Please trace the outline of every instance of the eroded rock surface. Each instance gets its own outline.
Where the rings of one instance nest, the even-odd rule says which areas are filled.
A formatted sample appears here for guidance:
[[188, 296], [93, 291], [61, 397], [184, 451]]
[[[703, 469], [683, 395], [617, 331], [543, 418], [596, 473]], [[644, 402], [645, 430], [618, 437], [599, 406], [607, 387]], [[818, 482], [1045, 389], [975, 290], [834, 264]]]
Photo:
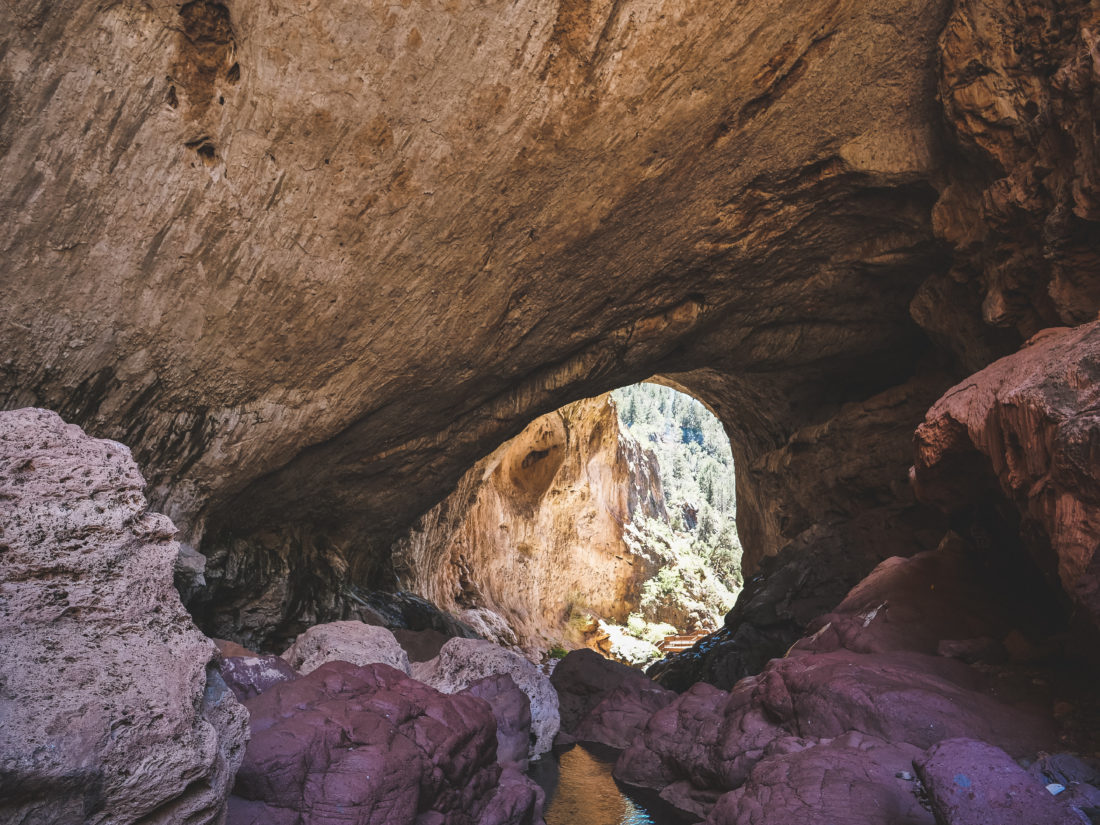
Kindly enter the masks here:
[[454, 487], [464, 471], [540, 414], [656, 373], [672, 378], [710, 404], [731, 427], [739, 466], [783, 445], [791, 434], [904, 379], [928, 345], [907, 308], [921, 281], [944, 266], [931, 215], [944, 147], [934, 86], [948, 2], [828, 0], [654, 6], [637, 0], [591, 5], [542, 0], [449, 8], [371, 6], [340, 0], [305, 16], [288, 0], [170, 5], [69, 1], [0, 7], [0, 84], [5, 115], [0, 131], [0, 248], [6, 261], [0, 404], [50, 406], [95, 432], [130, 444], [150, 479], [150, 500], [184, 527], [186, 541], [208, 558], [203, 575], [214, 594], [198, 615], [211, 630], [226, 616], [293, 636], [305, 625], [349, 617], [345, 582], [393, 585], [385, 554], [394, 537]]
[[558, 697], [547, 676], [528, 660], [519, 655], [487, 641], [455, 638], [444, 645], [435, 659], [412, 665], [412, 677], [446, 693], [453, 693], [467, 689], [476, 681], [495, 674], [507, 674], [527, 696], [530, 702], [531, 727], [533, 740], [530, 745], [530, 757], [534, 759], [549, 751], [560, 726]]
[[408, 674], [410, 669], [408, 656], [391, 631], [383, 627], [371, 625], [356, 621], [342, 621], [313, 626], [299, 636], [281, 656], [291, 667], [303, 674], [307, 674], [326, 662], [343, 661], [358, 665], [381, 663], [386, 664]]
[[1085, 819], [1081, 813], [1060, 801], [1016, 763], [1009, 755], [986, 743], [965, 739], [951, 739], [938, 744], [916, 761], [918, 773], [928, 793], [930, 803], [938, 821], [950, 825], [1030, 825], [1037, 822], [1046, 825], [1080, 825]]
[[247, 715], [210, 665], [216, 649], [193, 625], [173, 586], [173, 567], [179, 550], [168, 518], [148, 511], [142, 492], [144, 482], [127, 448], [116, 442], [92, 439], [50, 411], [25, 409], [0, 413], [0, 675], [0, 820], [19, 823], [218, 823], [247, 739]]
[[964, 513], [1005, 497], [1021, 516], [1020, 535], [1042, 569], [1054, 580], [1095, 627], [1100, 627], [1100, 456], [1100, 321], [1070, 329], [1047, 330], [1019, 352], [998, 361], [949, 391], [929, 412], [916, 434], [916, 458], [913, 475], [918, 495], [950, 513]]
[[360, 825], [411, 825], [415, 823], [468, 825], [530, 825], [540, 818], [541, 791], [513, 769], [504, 777], [496, 759], [496, 724], [488, 703], [471, 695], [445, 695], [382, 663], [360, 667], [343, 662], [329, 662], [298, 680], [281, 683], [247, 702], [253, 733], [230, 804], [228, 825], [264, 825], [290, 823], [313, 825], [352, 821]]
[[567, 406], [535, 420], [521, 433], [470, 469], [449, 497], [422, 518], [394, 550], [394, 562], [406, 585], [480, 630], [487, 638], [538, 653], [577, 633], [568, 626], [572, 607], [622, 624], [641, 601], [641, 585], [657, 571], [659, 559], [636, 552], [624, 539], [625, 528], [636, 518], [665, 516], [656, 458], [621, 430], [613, 401], [606, 395]]

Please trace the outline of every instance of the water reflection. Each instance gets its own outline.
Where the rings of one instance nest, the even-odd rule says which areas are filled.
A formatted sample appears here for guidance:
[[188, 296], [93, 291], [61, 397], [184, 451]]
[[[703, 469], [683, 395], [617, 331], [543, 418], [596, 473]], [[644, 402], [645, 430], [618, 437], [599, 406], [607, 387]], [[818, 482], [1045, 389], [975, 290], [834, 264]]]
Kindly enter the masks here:
[[545, 819], [547, 825], [668, 825], [669, 820], [653, 813], [623, 793], [612, 777], [611, 770], [614, 764], [614, 753], [597, 753], [579, 745], [565, 752], [556, 761], [549, 755], [538, 762], [531, 775], [547, 792]]

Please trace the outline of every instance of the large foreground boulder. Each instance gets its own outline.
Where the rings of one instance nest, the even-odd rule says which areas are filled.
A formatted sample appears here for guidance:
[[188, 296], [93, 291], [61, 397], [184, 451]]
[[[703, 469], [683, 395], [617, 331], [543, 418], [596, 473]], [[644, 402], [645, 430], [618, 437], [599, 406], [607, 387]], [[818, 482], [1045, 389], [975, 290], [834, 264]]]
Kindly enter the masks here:
[[173, 569], [179, 548], [172, 538], [176, 530], [166, 517], [147, 512], [143, 480], [126, 446], [91, 438], [53, 413], [34, 409], [0, 412], [0, 769], [0, 821], [20, 823], [94, 823], [162, 825], [218, 823], [247, 737], [247, 715], [215, 671], [207, 671], [216, 649], [192, 624], [173, 586]]
[[536, 759], [550, 750], [560, 725], [558, 697], [548, 677], [526, 658], [487, 641], [461, 638], [453, 638], [441, 648], [439, 656], [430, 661], [412, 665], [412, 677], [445, 693], [455, 693], [463, 690], [484, 677], [496, 674], [507, 674], [529, 698], [533, 740], [530, 749], [530, 758]]
[[280, 683], [246, 703], [252, 719], [252, 736], [230, 806], [229, 825], [347, 825], [527, 825], [538, 820], [541, 795], [536, 787], [513, 769], [502, 770], [496, 759], [496, 725], [488, 703], [472, 695], [445, 695], [382, 663], [360, 667], [344, 662], [330, 662], [297, 680]]
[[916, 764], [938, 822], [950, 825], [1078, 825], [1089, 820], [1054, 796], [1038, 781], [1024, 770], [1006, 753], [986, 743], [967, 739], [953, 739], [939, 743], [919, 759]]
[[1049, 329], [1034, 337], [1021, 351], [997, 361], [949, 391], [932, 407], [916, 434], [916, 459], [912, 473], [918, 496], [948, 512], [957, 514], [1004, 496], [1021, 514], [1021, 534], [1036, 559], [1095, 626], [1100, 627], [1100, 445], [1100, 321], [1069, 329]]
[[905, 745], [893, 745], [855, 732], [818, 744], [792, 738], [782, 739], [773, 744], [742, 787], [721, 797], [705, 825], [791, 825], [795, 823], [844, 823], [848, 825], [934, 825], [934, 816], [921, 806], [915, 777], [911, 774], [913, 758], [920, 755], [919, 749]]
[[323, 664], [332, 661], [342, 661], [358, 665], [383, 663], [409, 674], [409, 658], [390, 630], [384, 627], [371, 625], [352, 620], [315, 625], [299, 635], [293, 644], [281, 656], [291, 667], [303, 674], [307, 674]]

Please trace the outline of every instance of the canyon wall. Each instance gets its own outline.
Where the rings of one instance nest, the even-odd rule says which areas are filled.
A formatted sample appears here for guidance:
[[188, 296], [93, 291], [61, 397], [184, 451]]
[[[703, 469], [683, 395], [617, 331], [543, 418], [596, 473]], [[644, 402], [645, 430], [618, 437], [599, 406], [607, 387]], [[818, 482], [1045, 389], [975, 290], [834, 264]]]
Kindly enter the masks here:
[[656, 458], [621, 429], [614, 403], [605, 395], [572, 404], [539, 418], [467, 472], [454, 492], [420, 519], [409, 534], [394, 546], [394, 565], [402, 586], [424, 597], [499, 643], [518, 645], [536, 655], [563, 641], [580, 643], [590, 614], [622, 624], [641, 601], [641, 585], [655, 574], [662, 559], [635, 550], [623, 536], [635, 517], [667, 518]]
[[175, 519], [184, 543], [208, 555], [208, 597], [241, 627], [315, 622], [345, 614], [347, 585], [394, 586], [390, 542], [453, 488], [467, 469], [537, 417], [570, 402], [657, 374], [704, 400], [727, 423], [739, 468], [739, 516], [749, 569], [823, 518], [839, 531], [865, 500], [881, 501], [904, 486], [899, 436], [851, 461], [870, 470], [873, 486], [777, 471], [861, 412], [895, 417], [881, 435], [918, 423], [917, 404], [884, 404], [882, 393], [934, 374], [941, 388], [1008, 352], [1040, 327], [1094, 318], [1098, 308], [1096, 102], [1099, 67], [1096, 6], [1079, 0], [785, 1], [769, 3], [532, 0], [397, 6], [342, 0], [307, 10], [288, 2], [32, 2], [0, 6], [0, 284], [0, 407], [50, 407], [93, 433], [130, 444], [147, 478], [150, 504]]

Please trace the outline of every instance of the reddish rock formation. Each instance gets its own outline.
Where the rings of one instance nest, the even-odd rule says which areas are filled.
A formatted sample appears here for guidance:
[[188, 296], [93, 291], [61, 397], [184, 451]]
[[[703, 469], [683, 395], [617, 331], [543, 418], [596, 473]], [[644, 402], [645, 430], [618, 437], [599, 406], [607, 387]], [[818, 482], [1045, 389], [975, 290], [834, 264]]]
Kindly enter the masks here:
[[0, 706], [0, 821], [16, 823], [218, 823], [247, 737], [247, 715], [210, 665], [217, 649], [195, 629], [173, 586], [173, 567], [178, 550], [168, 518], [147, 511], [142, 478], [127, 448], [115, 442], [92, 439], [51, 412], [28, 409], [0, 413], [0, 655], [3, 687]]
[[282, 658], [275, 656], [252, 656], [238, 657], [223, 657], [218, 663], [219, 674], [240, 702], [245, 701], [262, 693], [279, 683], [297, 678], [300, 674], [292, 668]]
[[621, 430], [613, 401], [606, 395], [567, 406], [534, 421], [521, 433], [470, 469], [450, 496], [421, 519], [411, 533], [394, 548], [395, 564], [404, 584], [497, 642], [521, 646], [536, 655], [567, 638], [578, 644], [584, 636], [570, 624], [571, 617], [585, 620], [588, 613], [621, 623], [639, 606], [642, 584], [654, 575], [660, 560], [636, 553], [624, 539], [625, 528], [636, 518], [665, 516], [656, 458]]
[[503, 768], [512, 767], [523, 773], [527, 770], [532, 737], [531, 703], [528, 697], [508, 674], [501, 673], [487, 676], [474, 682], [460, 692], [485, 700], [489, 704], [496, 723], [497, 746], [496, 759]]
[[793, 738], [780, 739], [771, 744], [742, 787], [722, 797], [706, 820], [706, 825], [787, 825], [800, 822], [842, 822], [848, 825], [933, 825], [935, 818], [920, 805], [917, 785], [911, 772], [913, 760], [922, 751], [911, 746], [890, 744], [860, 733], [849, 733], [827, 742], [816, 744]]
[[932, 809], [938, 821], [950, 825], [1079, 825], [1084, 821], [1080, 813], [1057, 799], [1039, 782], [1022, 769], [1009, 755], [986, 743], [964, 739], [951, 739], [938, 744], [916, 762], [917, 769], [928, 794]]
[[332, 661], [300, 679], [279, 684], [247, 703], [253, 732], [229, 808], [228, 825], [264, 825], [294, 822], [311, 825], [353, 821], [365, 825], [428, 823], [435, 825], [529, 825], [539, 818], [540, 793], [535, 785], [512, 770], [504, 779], [496, 758], [496, 725], [488, 703], [471, 695], [445, 695], [382, 663], [362, 667]]
[[1099, 322], [1068, 330], [1049, 330], [1034, 338], [1020, 353], [1001, 359], [951, 390], [930, 410], [916, 434], [916, 460], [912, 475], [919, 496], [950, 513], [965, 512], [1004, 496], [1021, 515], [1020, 535], [1040, 566], [1058, 582], [1083, 616], [1100, 628], [1100, 415], [1100, 326]]

